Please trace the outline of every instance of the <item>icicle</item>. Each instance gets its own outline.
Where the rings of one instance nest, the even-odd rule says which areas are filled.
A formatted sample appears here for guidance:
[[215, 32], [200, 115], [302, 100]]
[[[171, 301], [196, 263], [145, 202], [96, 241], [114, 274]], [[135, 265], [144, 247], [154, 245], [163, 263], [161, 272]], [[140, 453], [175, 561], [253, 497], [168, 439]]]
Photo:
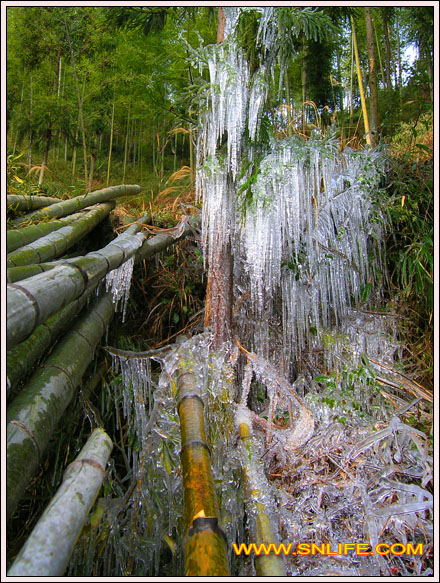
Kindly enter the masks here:
[[119, 307], [119, 302], [121, 302], [122, 316], [122, 322], [125, 322], [126, 309], [129, 297], [134, 261], [134, 255], [136, 251], [141, 245], [144, 239], [143, 235], [139, 236], [133, 236], [129, 239], [132, 244], [131, 254], [129, 258], [116, 269], [109, 272], [106, 276], [106, 291], [111, 290], [113, 297], [113, 302], [115, 305], [115, 311], [118, 311]]

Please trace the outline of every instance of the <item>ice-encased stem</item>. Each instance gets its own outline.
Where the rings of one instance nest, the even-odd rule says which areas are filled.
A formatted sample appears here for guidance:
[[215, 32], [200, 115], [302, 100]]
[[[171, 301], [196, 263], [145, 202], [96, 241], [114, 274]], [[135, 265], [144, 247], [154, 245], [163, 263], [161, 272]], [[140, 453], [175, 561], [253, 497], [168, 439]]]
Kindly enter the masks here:
[[66, 469], [63, 478], [63, 482], [31, 533], [8, 572], [8, 576], [35, 577], [63, 576], [79, 534], [98, 493], [106, 473], [105, 468], [113, 446], [111, 439], [103, 429], [99, 428], [94, 431], [77, 457]]
[[[256, 547], [264, 543], [267, 549], [269, 543], [280, 544], [268, 512], [270, 506], [271, 495], [267, 492], [268, 488], [263, 465], [258, 459], [258, 454], [252, 442], [251, 422], [246, 410], [239, 406], [237, 412], [236, 420], [238, 427], [240, 438], [239, 448], [242, 462], [245, 483], [246, 503], [249, 516], [253, 518], [255, 524], [254, 533]], [[282, 556], [271, 553], [267, 555], [262, 553], [254, 559], [257, 576], [262, 577], [286, 577], [286, 571]]]

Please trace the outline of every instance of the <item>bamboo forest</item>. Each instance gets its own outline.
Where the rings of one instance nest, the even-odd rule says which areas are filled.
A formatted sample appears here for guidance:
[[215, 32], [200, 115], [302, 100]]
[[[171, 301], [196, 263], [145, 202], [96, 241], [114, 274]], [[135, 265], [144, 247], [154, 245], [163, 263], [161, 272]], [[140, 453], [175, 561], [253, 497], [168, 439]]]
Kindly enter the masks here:
[[220, 577], [404, 577], [436, 577], [434, 530], [435, 415], [434, 404], [434, 114], [435, 92], [434, 27], [439, 25], [437, 2], [364, 5], [209, 6], [90, 5], [4, 2], [1, 10], [6, 32], [3, 144], [5, 339], [3, 386], [5, 446], [4, 573], [6, 577], [141, 578]]

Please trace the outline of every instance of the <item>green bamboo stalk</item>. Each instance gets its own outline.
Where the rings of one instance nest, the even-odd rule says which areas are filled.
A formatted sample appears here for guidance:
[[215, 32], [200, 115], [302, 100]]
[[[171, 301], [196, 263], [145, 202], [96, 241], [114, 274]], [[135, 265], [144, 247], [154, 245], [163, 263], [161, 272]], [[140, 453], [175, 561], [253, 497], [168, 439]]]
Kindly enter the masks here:
[[35, 210], [61, 202], [61, 198], [31, 195], [25, 196], [26, 195], [7, 194], [7, 211], [18, 212]]
[[63, 576], [67, 567], [77, 539], [96, 498], [106, 474], [105, 468], [113, 446], [111, 439], [101, 427], [94, 430], [87, 442], [75, 460], [66, 468], [63, 478], [63, 482], [31, 533], [8, 572], [8, 576], [39, 577]]
[[[193, 218], [186, 224], [182, 233], [175, 231], [174, 236], [169, 234], [161, 233], [145, 241], [141, 247], [136, 253], [135, 260], [136, 264], [149, 257], [160, 252], [193, 232], [193, 229], [198, 227], [200, 223], [199, 218]], [[79, 257], [64, 259], [30, 265], [8, 268], [7, 271], [7, 283], [12, 283], [23, 280], [53, 268], [61, 263], [71, 263], [76, 261]], [[142, 218], [136, 220], [136, 224], [129, 227], [124, 231], [123, 235], [126, 236], [130, 233], [136, 233], [142, 228], [140, 224], [145, 224], [149, 222], [151, 218], [148, 213]]]
[[[266, 544], [266, 549], [271, 542], [278, 546], [278, 542], [267, 508], [261, 501], [264, 494], [255, 484], [255, 473], [259, 473], [259, 486], [264, 482], [264, 470], [256, 452], [252, 441], [250, 423], [248, 423], [245, 415], [237, 416], [237, 422], [239, 426], [241, 454], [245, 485], [246, 499], [246, 504], [249, 515], [254, 517], [255, 523], [255, 543], [257, 547], [261, 544]], [[286, 577], [286, 572], [283, 558], [272, 553], [268, 555], [261, 554], [255, 558], [255, 565], [257, 576], [262, 577]], [[267, 495], [264, 496], [267, 504]]]
[[60, 218], [71, 214], [94, 204], [111, 200], [118, 197], [133, 195], [140, 193], [141, 187], [137, 185], [120, 185], [102, 189], [69, 199], [18, 218], [12, 221], [13, 227], [18, 227], [27, 224], [31, 221], [33, 222], [47, 220], [53, 218]]
[[45, 353], [55, 342], [60, 335], [65, 332], [75, 317], [83, 309], [95, 288], [89, 288], [78, 298], [64, 307], [49, 318], [43, 323], [36, 327], [32, 334], [25, 340], [7, 352], [6, 366], [7, 380], [7, 396], [8, 400], [18, 383], [32, 373], [35, 366], [41, 359]]
[[8, 230], [6, 235], [7, 243], [7, 252], [9, 253], [40, 238], [69, 224], [84, 216], [85, 211], [83, 210], [79, 212], [60, 219], [28, 226], [20, 229], [12, 229]]
[[113, 315], [112, 293], [108, 293], [96, 300], [94, 304], [72, 329], [58, 343], [55, 349], [42, 367], [36, 371], [28, 383], [8, 407], [7, 416], [7, 520], [12, 516], [31, 476], [37, 468], [43, 454], [53, 432], [74, 395], [76, 389], [93, 357], [94, 351]]
[[181, 355], [180, 373], [177, 379], [178, 411], [181, 427], [181, 456], [184, 496], [185, 561], [185, 574], [190, 577], [205, 576], [205, 577], [228, 576], [229, 572], [227, 556], [226, 538], [219, 525], [219, 511], [214, 486], [209, 447], [206, 441], [204, 422], [204, 405], [201, 396], [201, 388], [197, 383], [197, 377], [193, 369], [194, 359], [193, 354]]
[[114, 200], [96, 205], [81, 218], [69, 225], [63, 227], [58, 230], [40, 238], [35, 241], [16, 250], [8, 254], [7, 259], [7, 267], [9, 268], [48, 261], [64, 253], [71, 247], [93, 230], [110, 212], [116, 205]]
[[55, 264], [46, 269], [42, 266], [48, 264], [33, 264], [31, 265], [26, 265], [17, 267], [7, 268], [7, 283], [14, 283], [33, 276], [53, 268]]

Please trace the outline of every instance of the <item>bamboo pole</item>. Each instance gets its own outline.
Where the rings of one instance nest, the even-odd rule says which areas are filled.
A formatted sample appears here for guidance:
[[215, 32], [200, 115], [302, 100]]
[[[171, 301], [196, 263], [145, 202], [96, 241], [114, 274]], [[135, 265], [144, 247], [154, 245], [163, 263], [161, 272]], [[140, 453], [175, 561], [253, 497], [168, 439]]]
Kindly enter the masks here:
[[17, 229], [11, 229], [6, 232], [7, 252], [10, 253], [18, 248], [31, 243], [39, 238], [59, 229], [75, 221], [79, 218], [83, 216], [86, 211], [82, 210], [77, 213], [58, 219], [40, 223]]
[[100, 251], [93, 252], [67, 263], [60, 264], [48, 271], [33, 276], [19, 283], [7, 284], [7, 340], [9, 349], [28, 337], [36, 327], [63, 307], [80, 296], [87, 289], [95, 286], [109, 272], [118, 267], [135, 253], [144, 236], [139, 233], [119, 236]]
[[[246, 415], [237, 414], [241, 446], [241, 456], [245, 481], [246, 503], [249, 515], [254, 517], [255, 523], [254, 533], [256, 546], [263, 544], [267, 546], [272, 543], [278, 546], [278, 541], [267, 508], [268, 495], [260, 490], [261, 486], [264, 482], [264, 471], [252, 441], [251, 430], [251, 424]], [[285, 565], [282, 557], [273, 553], [266, 555], [262, 553], [255, 557], [255, 565], [257, 576], [262, 577], [286, 577]], [[260, 474], [258, 478], [259, 489], [256, 484], [256, 473]], [[265, 503], [261, 502], [264, 498]]]
[[18, 212], [35, 210], [61, 202], [61, 199], [55, 197], [41, 196], [29, 195], [29, 196], [13, 194], [7, 194], [7, 211]]
[[87, 289], [95, 286], [110, 271], [115, 269], [135, 253], [135, 262], [137, 263], [150, 256], [161, 251], [192, 232], [199, 218], [189, 223], [185, 223], [174, 231], [173, 235], [161, 233], [144, 242], [138, 250], [137, 243], [143, 235], [130, 231], [119, 236], [100, 251], [92, 252], [83, 257], [60, 263], [48, 271], [33, 276], [19, 283], [7, 284], [7, 334], [8, 350], [27, 338], [37, 326], [70, 302], [79, 297]]
[[116, 204], [114, 200], [96, 205], [76, 221], [42, 237], [8, 254], [7, 259], [7, 268], [15, 267], [48, 261], [64, 253], [94, 229], [99, 223], [103, 221], [114, 208]]
[[107, 172], [106, 183], [106, 187], [108, 187], [110, 177], [111, 163], [112, 152], [113, 144], [114, 120], [115, 106], [115, 90], [114, 88], [113, 96], [112, 113], [111, 120], [110, 139], [108, 157]]
[[360, 65], [358, 49], [356, 35], [355, 24], [353, 16], [351, 16], [351, 22], [353, 43], [356, 65], [358, 80], [364, 123], [364, 127], [366, 136], [366, 141], [371, 148], [372, 144], [368, 115], [365, 97], [363, 87], [362, 75]]
[[42, 367], [37, 370], [28, 383], [13, 401], [7, 411], [7, 520], [12, 516], [30, 478], [36, 470], [51, 436], [71, 400], [82, 377], [93, 358], [94, 351], [112, 317], [114, 308], [111, 293], [107, 293], [102, 298], [98, 299], [72, 330], [63, 337]]
[[95, 288], [89, 288], [78, 298], [54, 314], [43, 323], [36, 327], [32, 334], [25, 340], [7, 352], [6, 370], [7, 378], [7, 397], [8, 399], [20, 381], [32, 373], [36, 365], [61, 334], [65, 332], [75, 317], [83, 309]]
[[177, 406], [181, 427], [181, 457], [184, 495], [185, 563], [185, 574], [189, 577], [204, 577], [229, 576], [227, 556], [226, 538], [219, 525], [219, 513], [211, 467], [210, 449], [206, 441], [204, 421], [204, 405], [201, 396], [201, 389], [197, 382], [197, 377], [193, 369], [194, 357], [190, 352], [181, 355], [181, 364], [177, 381]]
[[111, 439], [101, 427], [94, 430], [87, 442], [77, 457], [65, 470], [62, 484], [39, 520], [8, 572], [8, 576], [40, 577], [63, 576], [67, 567], [77, 539], [96, 498], [106, 473], [105, 468], [113, 446]]
[[66, 200], [18, 218], [12, 221], [12, 225], [15, 227], [23, 226], [31, 221], [34, 222], [64, 217], [94, 204], [108, 201], [118, 197], [135, 195], [141, 191], [141, 187], [137, 185], [123, 185], [125, 184], [102, 189]]

